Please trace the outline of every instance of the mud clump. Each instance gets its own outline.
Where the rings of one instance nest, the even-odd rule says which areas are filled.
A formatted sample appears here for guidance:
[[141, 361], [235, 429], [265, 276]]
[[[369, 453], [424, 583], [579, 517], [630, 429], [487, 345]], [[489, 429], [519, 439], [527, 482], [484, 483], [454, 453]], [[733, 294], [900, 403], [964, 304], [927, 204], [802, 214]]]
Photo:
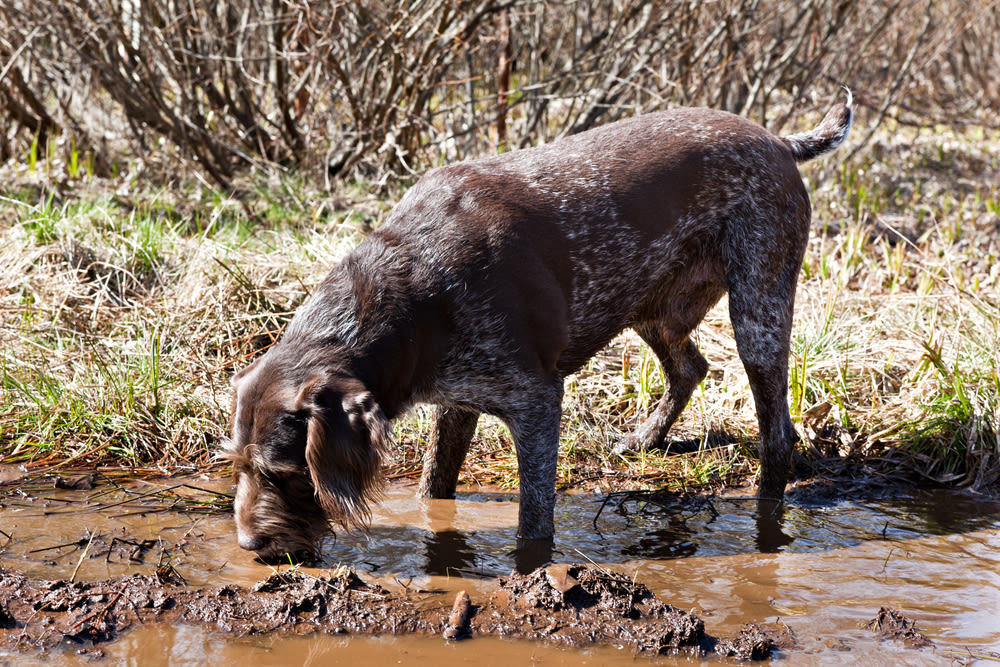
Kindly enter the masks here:
[[113, 639], [133, 626], [151, 623], [184, 623], [242, 635], [269, 633], [295, 634], [322, 631], [330, 633], [424, 633], [436, 630], [434, 615], [420, 615], [408, 601], [395, 598], [378, 586], [365, 583], [349, 571], [330, 577], [315, 577], [292, 571], [273, 575], [249, 590], [233, 586], [195, 590], [150, 576], [135, 575], [94, 582], [39, 581], [0, 571], [0, 602], [13, 620], [10, 628], [0, 631], [0, 645], [21, 648], [49, 648], [66, 643], [92, 645]]
[[[413, 603], [406, 593], [395, 593], [361, 579], [356, 573], [341, 567], [327, 576], [314, 576], [294, 569], [278, 573], [248, 589], [230, 585], [199, 590], [155, 576], [133, 575], [93, 582], [43, 581], [0, 570], [0, 645], [23, 650], [75, 647], [91, 650], [135, 626], [152, 623], [182, 623], [240, 635], [269, 633], [286, 634], [434, 634], [451, 638], [486, 635], [551, 642], [573, 647], [607, 643], [642, 654], [684, 653], [698, 657], [726, 644], [706, 635], [703, 620], [661, 601], [644, 585], [606, 568], [577, 565], [555, 565], [526, 574], [500, 578], [495, 592], [478, 606], [460, 593], [455, 606], [430, 607]], [[769, 654], [771, 644], [755, 635], [747, 635], [744, 642], [752, 648], [724, 653], [747, 659], [758, 659]]]
[[150, 591], [156, 587], [155, 579], [143, 576], [89, 583], [58, 581], [32, 581], [21, 575], [0, 572], [0, 605], [6, 609], [7, 622], [0, 624], [0, 644], [20, 648], [49, 647], [57, 644], [90, 646], [113, 639], [122, 631], [134, 625], [135, 620], [124, 615], [131, 608], [136, 618], [141, 618], [139, 610], [150, 605]]
[[899, 611], [890, 607], [881, 607], [876, 617], [862, 627], [873, 632], [882, 640], [889, 639], [903, 642], [905, 646], [913, 648], [921, 648], [934, 645], [932, 641], [918, 629], [912, 620], [907, 618]]
[[769, 659], [776, 648], [787, 648], [795, 643], [786, 635], [780, 636], [755, 624], [751, 623], [744, 626], [736, 637], [720, 640], [715, 647], [715, 652], [722, 656], [733, 657], [745, 661], [752, 661]]
[[622, 574], [594, 567], [556, 565], [527, 574], [500, 578], [500, 588], [492, 595], [488, 605], [473, 618], [472, 629], [478, 633], [546, 640], [572, 646], [581, 646], [597, 643], [619, 645], [638, 653], [655, 654], [687, 652], [695, 655], [704, 653], [710, 639], [705, 634], [703, 621], [660, 600], [643, 584], [634, 582]]

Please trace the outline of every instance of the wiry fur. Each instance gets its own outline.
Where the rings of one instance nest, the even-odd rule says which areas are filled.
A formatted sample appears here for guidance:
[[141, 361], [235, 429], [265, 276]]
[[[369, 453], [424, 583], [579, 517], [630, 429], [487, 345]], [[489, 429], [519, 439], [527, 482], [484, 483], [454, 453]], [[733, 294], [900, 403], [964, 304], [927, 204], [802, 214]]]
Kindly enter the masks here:
[[738, 116], [704, 109], [682, 109], [639, 116], [539, 147], [432, 170], [410, 190], [386, 221], [325, 278], [310, 301], [298, 312], [279, 343], [234, 379], [233, 439], [226, 449], [237, 478], [236, 515], [240, 544], [267, 558], [314, 548], [331, 522], [345, 526], [364, 525], [381, 483], [379, 461], [390, 442], [390, 420], [417, 402], [435, 403], [437, 420], [425, 461], [420, 492], [433, 497], [452, 496], [479, 414], [498, 415], [511, 428], [520, 472], [519, 538], [552, 538], [562, 382], [626, 327], [633, 327], [659, 356], [668, 384], [665, 395], [636, 433], [619, 444], [623, 450], [659, 444], [709, 367], [689, 336], [708, 310], [728, 291], [735, 336], [757, 405], [761, 436], [760, 496], [782, 497], [795, 435], [787, 408], [787, 365], [795, 287], [809, 231], [812, 210], [795, 163], [830, 151], [844, 140], [851, 122], [850, 99], [832, 110], [815, 130], [780, 139]]
[[382, 485], [381, 458], [391, 442], [391, 426], [363, 384], [291, 344], [263, 357], [234, 378], [233, 417], [233, 439], [223, 446], [223, 455], [232, 461], [237, 491], [234, 505], [240, 545], [267, 560], [313, 553], [332, 522], [344, 527], [363, 525], [370, 519], [370, 502], [378, 499]]

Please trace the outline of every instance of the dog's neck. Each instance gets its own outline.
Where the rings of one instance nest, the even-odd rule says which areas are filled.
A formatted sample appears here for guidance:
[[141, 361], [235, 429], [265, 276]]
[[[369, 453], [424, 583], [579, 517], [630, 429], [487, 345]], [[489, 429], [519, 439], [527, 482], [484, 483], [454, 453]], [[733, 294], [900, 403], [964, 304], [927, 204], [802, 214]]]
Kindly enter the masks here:
[[[391, 419], [406, 410], [434, 381], [433, 370], [446, 349], [449, 332], [442, 330], [442, 303], [424, 290], [411, 290], [412, 282], [426, 280], [413, 259], [403, 248], [375, 235], [358, 246], [323, 281], [307, 304], [298, 312], [286, 331], [282, 343], [309, 349], [337, 350], [330, 358], [335, 359], [339, 370], [346, 371], [361, 381], [373, 395], [385, 414]], [[415, 293], [424, 295], [418, 304], [413, 297]], [[313, 364], [324, 365], [324, 361], [318, 358]]]

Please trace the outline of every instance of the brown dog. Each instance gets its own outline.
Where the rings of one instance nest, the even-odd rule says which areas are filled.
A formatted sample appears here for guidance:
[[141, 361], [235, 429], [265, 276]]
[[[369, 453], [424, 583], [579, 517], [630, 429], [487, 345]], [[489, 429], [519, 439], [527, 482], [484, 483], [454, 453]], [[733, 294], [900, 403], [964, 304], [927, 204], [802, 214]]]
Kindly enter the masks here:
[[391, 442], [390, 420], [418, 401], [438, 406], [420, 488], [426, 497], [451, 497], [480, 412], [499, 416], [509, 427], [516, 449], [520, 479], [519, 538], [551, 540], [563, 381], [626, 327], [633, 327], [659, 357], [669, 386], [651, 415], [620, 447], [631, 450], [659, 444], [707, 371], [707, 363], [688, 335], [726, 291], [736, 340], [756, 402], [761, 436], [759, 496], [781, 498], [796, 437], [787, 406], [787, 365], [795, 289], [810, 226], [811, 206], [796, 165], [838, 147], [847, 135], [852, 119], [850, 94], [813, 131], [781, 138], [738, 116], [705, 109], [679, 109], [627, 119], [546, 145], [432, 170], [410, 190], [383, 224], [325, 278], [273, 348], [234, 378], [233, 436], [224, 450], [233, 463], [237, 489], [235, 507], [239, 544], [267, 560], [314, 550], [332, 523], [347, 527], [364, 524], [381, 485], [380, 461]]

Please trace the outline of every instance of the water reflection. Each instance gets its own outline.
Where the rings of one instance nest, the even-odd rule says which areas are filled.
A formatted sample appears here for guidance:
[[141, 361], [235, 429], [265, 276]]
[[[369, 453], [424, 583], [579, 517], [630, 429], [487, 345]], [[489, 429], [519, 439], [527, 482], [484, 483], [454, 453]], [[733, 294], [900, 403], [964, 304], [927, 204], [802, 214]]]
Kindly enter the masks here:
[[[550, 562], [575, 562], [584, 559], [610, 563], [638, 560], [668, 560], [756, 553], [809, 553], [854, 546], [870, 541], [897, 541], [932, 535], [968, 532], [1000, 526], [1000, 504], [956, 494], [924, 493], [902, 498], [842, 501], [834, 503], [760, 503], [754, 498], [679, 499], [666, 504], [621, 504], [604, 506], [604, 497], [577, 495], [562, 496], [558, 501], [555, 542], [542, 545], [519, 543], [516, 538], [516, 503], [503, 494], [460, 494], [456, 501], [424, 501], [420, 510], [413, 510], [412, 490], [401, 490], [376, 512], [375, 523], [367, 536], [344, 536], [323, 552], [328, 564], [351, 563], [371, 573], [395, 572], [407, 577], [427, 575], [492, 577]], [[406, 515], [394, 510], [394, 502], [404, 500], [409, 509]]]
[[457, 572], [475, 572], [477, 568], [477, 554], [475, 549], [470, 543], [466, 534], [455, 530], [443, 530], [441, 531], [427, 531], [423, 537], [424, 551], [426, 558], [423, 569], [426, 574], [433, 575], [449, 576]]
[[[891, 498], [852, 498], [829, 502], [792, 501], [767, 507], [751, 497], [690, 498], [667, 496], [637, 496], [637, 500], [621, 495], [609, 503], [603, 496], [563, 494], [557, 499], [555, 543], [519, 545], [516, 537], [517, 495], [501, 493], [460, 493], [458, 499], [429, 501], [417, 498], [414, 487], [392, 487], [375, 507], [371, 530], [337, 535], [324, 543], [322, 566], [350, 565], [365, 573], [405, 577], [457, 576], [490, 578], [550, 561], [617, 563], [641, 560], [666, 561], [695, 557], [729, 556], [738, 554], [813, 553], [870, 543], [894, 543], [928, 536], [961, 534], [1000, 527], [1000, 503], [962, 493], [926, 492]], [[189, 518], [165, 513], [123, 514], [113, 503], [111, 511], [88, 510], [85, 502], [70, 514], [65, 509], [78, 495], [54, 490], [45, 502], [11, 501], [0, 509], [0, 526], [15, 538], [1, 543], [5, 567], [47, 577], [64, 576], [76, 566], [92, 532], [97, 536], [91, 556], [81, 563], [80, 576], [94, 579], [143, 569], [152, 558], [133, 560], [105, 556], [99, 545], [126, 538], [137, 544], [150, 540], [179, 545], [172, 562], [194, 586], [230, 581], [242, 584], [265, 571], [236, 546], [231, 516], [201, 518], [194, 529]]]
[[794, 542], [794, 538], [786, 534], [782, 529], [786, 508], [785, 503], [771, 500], [761, 500], [756, 503], [756, 527], [757, 531], [756, 540], [757, 550], [762, 553], [777, 553], [784, 547]]
[[663, 560], [693, 556], [697, 551], [698, 545], [694, 537], [694, 529], [688, 525], [687, 517], [681, 516], [672, 516], [663, 518], [667, 525], [647, 531], [640, 535], [634, 536], [634, 543], [623, 547], [621, 554], [629, 558], [639, 558]]
[[[924, 536], [971, 532], [1000, 526], [1000, 503], [986, 499], [945, 492], [927, 492], [905, 497], [812, 504], [759, 502], [752, 498], [714, 498], [706, 505], [702, 503], [679, 503], [656, 512], [601, 512], [598, 531], [590, 537], [581, 529], [571, 530], [574, 543], [584, 543], [591, 554], [613, 562], [622, 558], [664, 560], [697, 556], [714, 556], [747, 553], [813, 552], [853, 546], [870, 541], [911, 539]], [[583, 515], [582, 507], [570, 514]]]
[[[732, 633], [745, 622], [787, 619], [804, 645], [795, 654], [796, 664], [839, 664], [845, 656], [836, 647], [847, 647], [858, 664], [937, 664], [943, 653], [916, 653], [875, 641], [859, 625], [871, 619], [882, 603], [907, 610], [940, 646], [966, 647], [983, 654], [1000, 651], [1000, 504], [965, 494], [932, 492], [892, 498], [846, 498], [833, 502], [795, 501], [766, 507], [750, 497], [668, 498], [663, 503], [606, 503], [601, 495], [561, 495], [557, 503], [556, 540], [534, 554], [534, 559], [621, 564], [664, 599], [684, 609], [702, 609], [717, 634]], [[95, 579], [130, 573], [150, 573], [157, 560], [108, 557], [98, 546], [125, 537], [137, 543], [159, 539], [172, 554], [171, 561], [192, 585], [203, 587], [234, 583], [248, 587], [273, 571], [252, 561], [236, 544], [231, 516], [192, 518], [176, 513], [123, 513], [118, 505], [104, 512], [85, 507], [68, 514], [64, 509], [73, 499], [54, 490], [50, 498], [34, 501], [10, 500], [0, 508], [0, 528], [13, 537], [0, 540], [3, 567], [43, 578], [67, 577], [79, 566], [78, 578]], [[516, 550], [517, 496], [498, 493], [463, 493], [454, 501], [419, 500], [413, 487], [393, 487], [377, 507], [370, 532], [343, 534], [327, 540], [323, 552], [326, 567], [345, 563], [386, 583], [413, 578], [418, 589], [443, 591], [464, 588], [477, 595], [488, 595], [494, 578], [524, 564], [527, 552]], [[212, 663], [213, 650], [200, 633], [190, 643], [181, 632], [168, 640], [176, 657], [187, 643]], [[96, 533], [90, 556], [83, 559], [80, 541]], [[482, 657], [478, 648], [460, 659]], [[413, 656], [415, 643], [400, 649]]]

